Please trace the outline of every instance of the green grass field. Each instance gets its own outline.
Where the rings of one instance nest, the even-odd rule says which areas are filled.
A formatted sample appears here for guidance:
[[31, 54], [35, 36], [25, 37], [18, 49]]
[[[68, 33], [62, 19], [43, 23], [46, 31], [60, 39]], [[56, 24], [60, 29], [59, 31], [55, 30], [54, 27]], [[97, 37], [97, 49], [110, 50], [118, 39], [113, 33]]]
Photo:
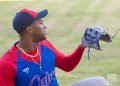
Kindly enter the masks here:
[[[13, 45], [14, 42], [18, 40], [18, 36], [14, 30], [12, 28], [12, 20], [16, 12], [25, 7], [39, 11], [39, 10], [47, 8], [49, 11], [49, 15], [44, 19], [44, 23], [46, 24], [48, 28], [47, 31], [48, 35], [47, 36], [48, 38], [56, 47], [58, 49], [65, 53], [66, 55], [72, 52], [80, 42], [85, 29], [88, 26], [98, 25], [105, 28], [112, 36], [120, 26], [120, 1], [118, 0], [41, 0], [37, 0], [33, 2], [19, 2], [16, 0], [16, 2], [11, 2], [13, 1], [7, 2], [0, 2], [0, 10], [1, 8], [0, 17], [0, 52], [1, 50], [0, 55], [1, 55], [6, 52], [9, 47]], [[90, 77], [95, 76], [102, 76], [109, 80], [113, 85], [114, 86], [120, 86], [120, 37], [120, 33], [119, 33], [112, 43], [108, 44], [103, 42], [101, 44], [103, 51], [100, 51], [92, 50], [96, 58], [91, 57], [91, 59], [90, 63], [88, 63], [87, 56], [87, 50], [85, 51], [82, 59], [78, 66], [71, 72], [67, 73], [59, 69], [56, 70], [57, 77], [59, 82], [60, 86], [70, 86], [73, 82]]]

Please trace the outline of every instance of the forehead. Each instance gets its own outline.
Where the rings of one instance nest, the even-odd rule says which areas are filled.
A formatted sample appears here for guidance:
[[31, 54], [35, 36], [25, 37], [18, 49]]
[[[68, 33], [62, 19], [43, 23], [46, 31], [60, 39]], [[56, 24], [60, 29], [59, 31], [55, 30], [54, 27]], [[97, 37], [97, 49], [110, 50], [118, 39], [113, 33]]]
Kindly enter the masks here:
[[35, 20], [31, 25], [35, 25], [38, 24], [43, 23], [43, 19], [37, 19], [39, 20]]

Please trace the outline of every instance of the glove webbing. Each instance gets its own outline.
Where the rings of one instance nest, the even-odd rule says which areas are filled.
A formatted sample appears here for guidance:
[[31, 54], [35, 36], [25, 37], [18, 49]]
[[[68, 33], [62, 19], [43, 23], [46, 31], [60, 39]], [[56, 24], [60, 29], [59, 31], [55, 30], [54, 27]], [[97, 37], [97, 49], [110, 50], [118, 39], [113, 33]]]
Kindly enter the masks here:
[[[92, 48], [90, 47], [88, 47], [88, 61], [90, 61], [90, 54], [93, 56], [91, 53], [90, 49]], [[120, 30], [120, 27], [112, 37], [112, 39], [114, 39]], [[94, 55], [94, 57], [95, 57], [95, 56]]]

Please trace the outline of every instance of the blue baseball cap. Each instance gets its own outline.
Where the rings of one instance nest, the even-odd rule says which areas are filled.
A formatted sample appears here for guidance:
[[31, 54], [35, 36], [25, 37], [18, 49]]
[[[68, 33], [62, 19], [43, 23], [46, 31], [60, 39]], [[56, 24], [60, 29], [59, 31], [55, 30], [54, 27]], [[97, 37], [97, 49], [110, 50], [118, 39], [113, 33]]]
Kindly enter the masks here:
[[26, 27], [30, 25], [36, 20], [43, 18], [48, 14], [48, 10], [46, 9], [39, 12], [37, 12], [26, 8], [21, 10], [17, 13], [16, 14], [13, 20], [13, 27], [15, 31], [19, 33], [23, 32], [26, 28]]

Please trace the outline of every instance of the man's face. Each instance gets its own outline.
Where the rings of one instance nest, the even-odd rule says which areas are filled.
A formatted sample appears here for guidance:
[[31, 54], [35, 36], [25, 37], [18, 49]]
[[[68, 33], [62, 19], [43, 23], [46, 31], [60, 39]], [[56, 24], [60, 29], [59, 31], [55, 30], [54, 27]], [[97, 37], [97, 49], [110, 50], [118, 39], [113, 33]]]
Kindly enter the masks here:
[[44, 20], [40, 19], [35, 21], [29, 26], [33, 29], [33, 41], [36, 42], [42, 41], [46, 39], [46, 32], [45, 34], [46, 27], [43, 23], [43, 21]]

